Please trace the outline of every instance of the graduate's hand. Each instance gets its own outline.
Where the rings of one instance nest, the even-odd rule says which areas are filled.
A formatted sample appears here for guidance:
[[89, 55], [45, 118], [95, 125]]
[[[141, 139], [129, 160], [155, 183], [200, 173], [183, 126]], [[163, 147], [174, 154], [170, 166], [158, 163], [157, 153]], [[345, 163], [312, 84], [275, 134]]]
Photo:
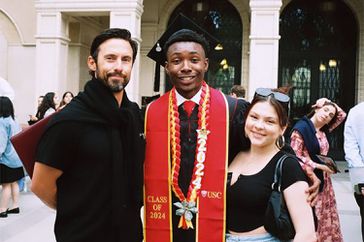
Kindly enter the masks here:
[[312, 169], [312, 168], [306, 166], [305, 171], [305, 172], [309, 179], [309, 184], [311, 185], [307, 188], [306, 193], [308, 193], [307, 201], [312, 207], [316, 204], [317, 200], [317, 196], [319, 192], [319, 187], [321, 182], [314, 173]]

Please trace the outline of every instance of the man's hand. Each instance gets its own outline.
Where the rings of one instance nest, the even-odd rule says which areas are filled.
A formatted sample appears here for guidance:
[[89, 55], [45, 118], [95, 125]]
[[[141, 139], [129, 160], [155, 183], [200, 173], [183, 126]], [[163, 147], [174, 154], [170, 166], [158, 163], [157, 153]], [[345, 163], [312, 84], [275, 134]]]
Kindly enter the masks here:
[[306, 166], [305, 171], [305, 172], [309, 179], [309, 182], [310, 186], [306, 191], [309, 195], [307, 199], [307, 201], [312, 207], [316, 204], [317, 200], [317, 196], [319, 192], [319, 187], [321, 182], [314, 173], [312, 169], [311, 168]]

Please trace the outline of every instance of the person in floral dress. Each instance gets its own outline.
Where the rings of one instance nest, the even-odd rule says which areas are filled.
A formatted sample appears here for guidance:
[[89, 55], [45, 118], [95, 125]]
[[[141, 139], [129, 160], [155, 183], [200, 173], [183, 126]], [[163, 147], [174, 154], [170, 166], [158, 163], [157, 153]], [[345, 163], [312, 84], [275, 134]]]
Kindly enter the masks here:
[[329, 148], [329, 144], [326, 133], [331, 132], [339, 125], [342, 123], [346, 116], [346, 113], [336, 104], [325, 98], [321, 98], [315, 104], [311, 113], [299, 120], [293, 128], [291, 135], [291, 147], [299, 158], [303, 161], [303, 165], [305, 169], [310, 169], [321, 172], [322, 186], [316, 202], [315, 211], [317, 218], [317, 237], [319, 242], [342, 242], [343, 238], [341, 232], [339, 219], [334, 191], [330, 175], [334, 173], [327, 165], [319, 164], [316, 155], [327, 155]]

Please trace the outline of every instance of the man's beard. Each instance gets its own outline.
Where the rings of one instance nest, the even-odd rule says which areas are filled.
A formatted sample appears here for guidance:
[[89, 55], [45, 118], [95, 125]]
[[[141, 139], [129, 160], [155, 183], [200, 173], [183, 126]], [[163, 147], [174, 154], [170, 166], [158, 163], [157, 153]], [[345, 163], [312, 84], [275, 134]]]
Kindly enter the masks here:
[[[102, 81], [113, 93], [117, 93], [123, 91], [124, 89], [127, 85], [129, 81], [129, 78], [125, 75], [122, 73], [108, 73], [105, 78], [103, 78], [99, 77], [98, 72], [96, 69], [95, 74], [96, 78]], [[113, 81], [112, 77], [114, 76], [118, 76], [123, 78], [125, 82], [121, 82], [117, 80]]]
[[111, 78], [110, 82], [108, 78], [107, 80], [104, 80], [106, 85], [108, 86], [111, 91], [115, 93], [123, 91], [127, 83], [126, 81], [126, 84], [118, 82], [117, 80], [117, 82], [113, 82]]

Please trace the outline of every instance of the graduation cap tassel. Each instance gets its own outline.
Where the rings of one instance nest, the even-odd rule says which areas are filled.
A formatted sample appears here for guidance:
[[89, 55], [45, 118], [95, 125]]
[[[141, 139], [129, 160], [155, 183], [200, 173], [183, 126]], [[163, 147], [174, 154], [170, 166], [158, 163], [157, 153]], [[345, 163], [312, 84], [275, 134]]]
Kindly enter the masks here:
[[160, 88], [160, 65], [156, 63], [155, 68], [154, 86], [154, 92], [159, 92]]

